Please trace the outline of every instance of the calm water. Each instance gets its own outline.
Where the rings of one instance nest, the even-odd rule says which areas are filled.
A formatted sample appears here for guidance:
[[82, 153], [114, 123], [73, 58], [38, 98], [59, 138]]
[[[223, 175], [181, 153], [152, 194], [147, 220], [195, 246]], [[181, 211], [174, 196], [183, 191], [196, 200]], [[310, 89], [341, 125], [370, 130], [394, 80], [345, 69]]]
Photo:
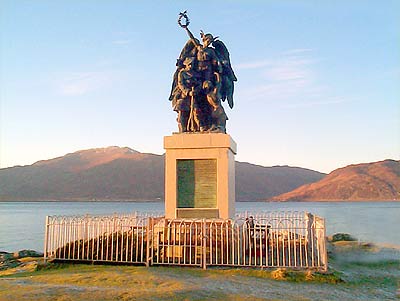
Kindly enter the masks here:
[[[400, 202], [380, 202], [374, 203], [368, 202], [346, 203], [336, 202], [326, 203], [320, 202], [298, 203], [291, 202], [285, 203], [272, 203], [251, 202], [247, 203], [236, 203], [236, 211], [273, 211], [277, 210], [288, 211], [307, 211], [326, 218], [327, 235], [341, 232], [350, 233], [362, 241], [395, 245], [400, 246]], [[152, 202], [146, 203], [108, 202], [97, 203], [91, 202], [0, 202], [0, 251], [14, 251], [22, 249], [31, 249], [43, 251], [44, 225], [46, 215], [69, 215], [127, 213], [137, 211], [148, 212], [152, 211], [163, 212], [165, 204]]]

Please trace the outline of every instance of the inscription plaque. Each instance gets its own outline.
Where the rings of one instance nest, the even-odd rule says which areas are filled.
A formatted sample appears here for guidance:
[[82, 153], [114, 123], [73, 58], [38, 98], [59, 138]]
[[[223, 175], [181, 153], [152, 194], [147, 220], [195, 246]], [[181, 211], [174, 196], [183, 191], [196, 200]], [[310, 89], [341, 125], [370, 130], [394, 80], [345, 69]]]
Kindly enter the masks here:
[[217, 159], [204, 159], [184, 160], [177, 160], [177, 208], [217, 208]]
[[179, 218], [219, 218], [219, 210], [215, 208], [179, 208], [177, 209], [176, 210], [176, 217]]

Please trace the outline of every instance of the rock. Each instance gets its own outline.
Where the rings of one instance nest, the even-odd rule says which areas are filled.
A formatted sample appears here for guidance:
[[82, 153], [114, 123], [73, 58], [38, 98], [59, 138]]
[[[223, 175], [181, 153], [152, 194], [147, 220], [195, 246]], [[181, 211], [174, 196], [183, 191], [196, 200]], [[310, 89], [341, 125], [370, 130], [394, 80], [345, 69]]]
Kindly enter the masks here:
[[27, 257], [42, 257], [43, 255], [43, 253], [40, 253], [33, 250], [19, 250], [21, 251], [14, 252], [13, 256], [17, 259]]
[[4, 252], [0, 252], [0, 264], [4, 262], [14, 258], [13, 254], [11, 253]]
[[314, 278], [314, 272], [310, 270], [308, 270], [305, 274], [305, 279], [308, 281], [314, 280], [315, 276]]
[[35, 251], [33, 250], [22, 250], [12, 253], [4, 252], [0, 252], [0, 271], [2, 271], [18, 267], [25, 267], [25, 271], [27, 269], [31, 270], [35, 268], [37, 264], [37, 260], [35, 260], [29, 257], [43, 257], [43, 254]]
[[16, 267], [22, 264], [17, 260], [11, 260], [1, 263], [0, 264], [0, 271], [3, 270], [5, 270]]
[[331, 240], [332, 242], [341, 241], [354, 241], [358, 240], [356, 239], [349, 234], [345, 233], [337, 233], [333, 235]]
[[14, 257], [12, 253], [2, 252], [0, 252], [0, 271], [3, 270], [4, 270], [18, 266], [20, 264]]
[[271, 277], [272, 275], [273, 279], [278, 280], [285, 280], [287, 275], [287, 270], [284, 268], [279, 268], [275, 270], [276, 271], [271, 272]]

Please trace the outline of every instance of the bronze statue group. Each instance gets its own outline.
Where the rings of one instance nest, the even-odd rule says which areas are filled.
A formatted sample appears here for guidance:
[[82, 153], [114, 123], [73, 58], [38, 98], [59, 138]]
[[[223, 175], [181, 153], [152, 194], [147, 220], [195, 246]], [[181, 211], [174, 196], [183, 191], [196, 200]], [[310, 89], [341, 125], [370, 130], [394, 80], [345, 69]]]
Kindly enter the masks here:
[[[177, 68], [174, 75], [171, 93], [169, 99], [172, 103], [173, 108], [178, 114], [177, 120], [180, 133], [187, 132], [219, 132], [226, 133], [226, 120], [228, 119], [222, 104], [226, 99], [230, 108], [233, 108], [233, 101], [234, 81], [237, 80], [230, 63], [229, 53], [223, 42], [214, 37], [210, 34], [201, 33], [202, 44], [193, 35], [188, 28], [189, 20], [185, 12], [179, 14], [178, 24], [185, 29], [189, 36], [189, 39], [182, 50], [176, 64]], [[182, 25], [182, 17], [186, 22]]]

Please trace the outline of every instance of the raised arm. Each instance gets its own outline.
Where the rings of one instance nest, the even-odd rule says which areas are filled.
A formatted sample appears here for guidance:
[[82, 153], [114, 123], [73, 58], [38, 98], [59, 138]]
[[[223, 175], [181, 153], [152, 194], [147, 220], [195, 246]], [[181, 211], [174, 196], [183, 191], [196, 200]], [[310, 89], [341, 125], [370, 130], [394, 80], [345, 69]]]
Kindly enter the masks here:
[[[190, 39], [196, 47], [201, 45], [197, 39], [196, 39], [188, 28], [188, 26], [190, 23], [190, 21], [187, 15], [187, 11], [185, 11], [179, 14], [178, 23], [180, 27], [184, 28], [189, 36]], [[182, 23], [182, 17], [185, 21], [185, 23]]]
[[184, 27], [184, 28], [189, 36], [190, 40], [193, 42], [196, 47], [198, 46], [202, 46], [201, 45], [198, 41], [193, 35], [189, 29], [187, 28], [189, 27]]

